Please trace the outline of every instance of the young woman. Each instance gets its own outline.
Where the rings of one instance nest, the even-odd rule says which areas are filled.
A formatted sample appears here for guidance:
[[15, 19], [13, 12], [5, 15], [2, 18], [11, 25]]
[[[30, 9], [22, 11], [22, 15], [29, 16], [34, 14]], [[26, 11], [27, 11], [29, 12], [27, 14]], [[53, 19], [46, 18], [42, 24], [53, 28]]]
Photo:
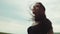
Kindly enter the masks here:
[[33, 7], [32, 11], [34, 15], [34, 17], [35, 25], [29, 27], [27, 31], [28, 33], [29, 34], [53, 34], [53, 30], [52, 25], [50, 21], [50, 20], [47, 19], [45, 13], [45, 7], [41, 4], [43, 3], [37, 2]]

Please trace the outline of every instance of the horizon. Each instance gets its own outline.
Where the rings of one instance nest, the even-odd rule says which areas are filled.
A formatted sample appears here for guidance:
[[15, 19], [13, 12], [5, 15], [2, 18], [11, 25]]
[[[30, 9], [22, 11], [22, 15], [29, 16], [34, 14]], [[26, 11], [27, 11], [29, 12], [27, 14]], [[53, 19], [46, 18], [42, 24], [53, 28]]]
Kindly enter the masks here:
[[[59, 10], [60, 12], [60, 3], [59, 5], [60, 1], [60, 0], [51, 0], [53, 1], [49, 0], [0, 0], [0, 32], [6, 32], [13, 33], [22, 34], [27, 34], [27, 29], [30, 25], [31, 27], [32, 22], [33, 24], [32, 17], [30, 14], [32, 14], [32, 13], [29, 7], [32, 7], [34, 3], [39, 2], [43, 2], [41, 3], [45, 6], [46, 10], [46, 15], [48, 19], [52, 22], [53, 30], [55, 32], [60, 32], [60, 15], [59, 17], [60, 13]], [[23, 33], [23, 32], [24, 32], [25, 33]]]

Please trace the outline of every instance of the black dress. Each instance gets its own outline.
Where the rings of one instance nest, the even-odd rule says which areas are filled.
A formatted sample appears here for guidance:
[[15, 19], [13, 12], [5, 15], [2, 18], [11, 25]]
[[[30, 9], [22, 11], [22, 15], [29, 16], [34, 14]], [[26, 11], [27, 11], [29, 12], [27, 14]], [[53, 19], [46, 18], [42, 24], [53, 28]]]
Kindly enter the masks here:
[[[47, 32], [49, 31], [49, 29], [52, 29], [52, 24], [51, 24], [50, 20], [48, 20], [47, 18], [44, 18], [41, 20], [39, 21], [40, 23], [38, 25], [35, 25], [35, 26], [30, 26], [27, 31], [28, 32], [28, 34], [47, 34]], [[40, 21], [42, 21], [41, 23]], [[37, 21], [38, 21], [38, 20]]]

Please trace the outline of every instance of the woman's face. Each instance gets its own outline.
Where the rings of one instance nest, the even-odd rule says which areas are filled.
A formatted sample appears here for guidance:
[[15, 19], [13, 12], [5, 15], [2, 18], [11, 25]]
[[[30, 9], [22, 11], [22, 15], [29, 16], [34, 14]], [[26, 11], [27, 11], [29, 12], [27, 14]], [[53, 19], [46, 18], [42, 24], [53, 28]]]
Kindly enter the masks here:
[[35, 4], [33, 7], [33, 9], [38, 11], [40, 8], [40, 4]]
[[40, 15], [44, 15], [45, 13], [45, 9], [44, 11], [43, 5], [42, 5], [38, 3], [36, 3], [33, 7], [32, 11], [34, 15], [39, 16]]
[[33, 13], [34, 14], [38, 16], [39, 15], [41, 15], [42, 11], [41, 12], [42, 9], [40, 5], [41, 4], [35, 4], [33, 7], [32, 11]]

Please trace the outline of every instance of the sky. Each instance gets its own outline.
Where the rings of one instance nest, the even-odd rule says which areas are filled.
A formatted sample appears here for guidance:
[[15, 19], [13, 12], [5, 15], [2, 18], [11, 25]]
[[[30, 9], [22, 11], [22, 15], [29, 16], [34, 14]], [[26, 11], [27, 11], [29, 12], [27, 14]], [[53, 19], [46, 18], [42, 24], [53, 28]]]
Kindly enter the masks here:
[[60, 0], [51, 0], [53, 1], [49, 0], [0, 0], [0, 32], [6, 32], [16, 34], [27, 34], [27, 29], [30, 25], [31, 27], [31, 24], [34, 22], [30, 19], [33, 17], [29, 14], [33, 14], [32, 13], [29, 7], [32, 7], [34, 3], [39, 2], [40, 2], [45, 6], [46, 10], [46, 15], [48, 19], [52, 22], [53, 30], [55, 32], [60, 32]]

